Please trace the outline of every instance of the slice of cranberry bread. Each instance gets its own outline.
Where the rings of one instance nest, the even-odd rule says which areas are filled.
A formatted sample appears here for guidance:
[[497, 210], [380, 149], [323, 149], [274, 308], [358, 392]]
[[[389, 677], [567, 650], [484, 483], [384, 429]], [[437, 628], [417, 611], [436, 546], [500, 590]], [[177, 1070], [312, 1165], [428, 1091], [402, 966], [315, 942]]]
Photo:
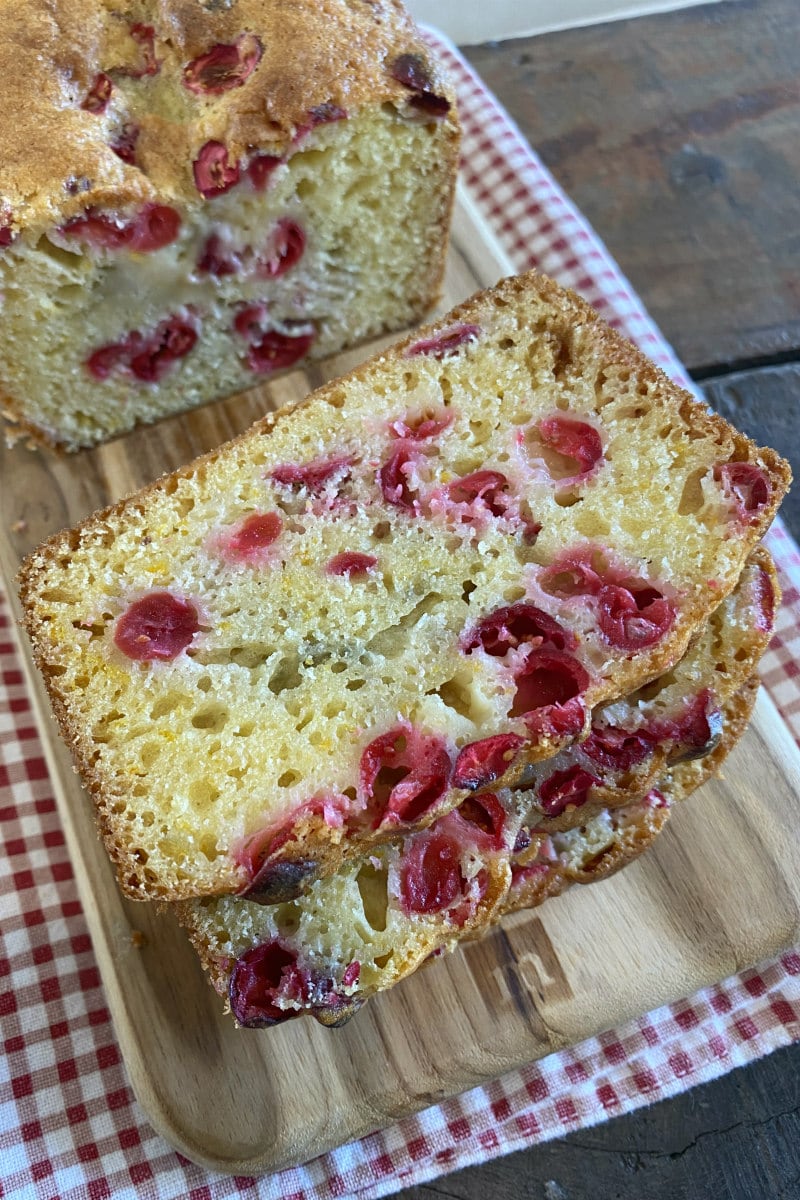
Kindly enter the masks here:
[[305, 1014], [332, 1026], [347, 1020], [367, 998], [398, 983], [430, 958], [479, 935], [505, 912], [535, 905], [573, 884], [605, 878], [647, 849], [666, 823], [673, 801], [689, 793], [714, 772], [745, 727], [758, 681], [726, 706], [723, 738], [710, 757], [674, 766], [667, 783], [624, 807], [600, 811], [578, 829], [549, 835], [525, 816], [527, 794], [505, 790], [473, 796], [429, 827], [346, 865], [334, 876], [316, 882], [305, 896], [277, 905], [260, 905], [234, 896], [181, 902], [174, 907], [218, 993], [228, 998], [236, 1022], [252, 1028], [271, 1025]]
[[280, 847], [294, 874], [323, 875], [372, 844], [433, 821], [480, 787], [512, 785], [530, 762], [549, 757], [587, 731], [593, 706], [628, 693], [669, 669], [735, 583], [788, 484], [788, 467], [681, 391], [575, 296], [534, 273], [504, 282], [294, 407], [269, 416], [227, 446], [47, 542], [27, 559], [20, 574], [27, 626], [67, 741], [97, 802], [100, 823], [124, 889], [130, 896], [172, 899], [245, 890]]
[[671, 764], [705, 756], [720, 742], [723, 708], [754, 673], [771, 636], [780, 593], [774, 565], [767, 549], [758, 545], [748, 560], [735, 590], [714, 611], [679, 663], [667, 673], [622, 699], [598, 706], [592, 713], [589, 738], [526, 768], [517, 786], [527, 788], [531, 813], [538, 812], [541, 827], [549, 833], [582, 824], [597, 811], [627, 804], [647, 790]]
[[459, 132], [452, 89], [398, 0], [237, 0], [237, 4], [131, 0], [115, 7], [97, 0], [5, 2], [0, 35], [0, 67], [4, 82], [4, 118], [0, 132], [0, 276], [4, 309], [0, 335], [0, 384], [5, 408], [17, 430], [73, 450], [252, 385], [302, 359], [321, 357], [383, 331], [408, 327], [433, 303], [440, 289], [457, 164]]
[[657, 785], [643, 801], [595, 813], [582, 826], [553, 833], [541, 822], [537, 822], [534, 809], [521, 828], [512, 862], [512, 881], [503, 902], [493, 910], [496, 919], [512, 911], [531, 907], [577, 883], [585, 884], [609, 877], [649, 845], [666, 820], [672, 804], [688, 796], [719, 771], [724, 760], [743, 734], [750, 719], [760, 683], [758, 676], [754, 674], [724, 706], [723, 736], [710, 753], [702, 758], [670, 765]]

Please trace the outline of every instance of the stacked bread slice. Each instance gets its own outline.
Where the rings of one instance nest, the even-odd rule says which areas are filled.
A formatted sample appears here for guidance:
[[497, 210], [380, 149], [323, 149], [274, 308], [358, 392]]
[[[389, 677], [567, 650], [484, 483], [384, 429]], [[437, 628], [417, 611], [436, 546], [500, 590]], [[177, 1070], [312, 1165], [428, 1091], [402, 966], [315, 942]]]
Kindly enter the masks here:
[[100, 827], [127, 895], [173, 902], [240, 1022], [259, 1025], [310, 1010], [330, 1024], [440, 950], [488, 927], [502, 912], [622, 863], [651, 841], [668, 817], [672, 798], [692, 790], [741, 734], [757, 664], [772, 626], [776, 591], [769, 557], [756, 548], [789, 483], [788, 467], [680, 390], [574, 295], [533, 273], [500, 284], [294, 406], [265, 418], [243, 436], [39, 548], [22, 568], [27, 625], [63, 731], [96, 803]]

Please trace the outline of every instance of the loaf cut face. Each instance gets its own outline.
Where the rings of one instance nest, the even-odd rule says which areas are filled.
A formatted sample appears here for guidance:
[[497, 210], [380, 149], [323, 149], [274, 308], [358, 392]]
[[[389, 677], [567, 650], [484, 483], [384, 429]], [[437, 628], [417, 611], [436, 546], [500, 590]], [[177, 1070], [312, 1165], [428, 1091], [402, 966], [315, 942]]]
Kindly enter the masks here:
[[537, 274], [504, 281], [290, 409], [268, 416], [239, 439], [45, 544], [26, 561], [21, 578], [27, 625], [61, 725], [95, 801], [103, 834], [128, 896], [171, 899], [245, 891], [268, 900], [337, 869], [349, 857], [431, 823], [480, 790], [514, 785], [528, 768], [589, 733], [591, 709], [635, 690], [671, 669], [712, 612], [734, 588], [751, 550], [772, 518], [789, 479], [787, 466], [680, 390], [575, 296]]
[[459, 134], [452, 88], [399, 2], [239, 0], [234, 5], [145, 0], [115, 8], [96, 0], [59, 0], [58, 13], [43, 0], [3, 5], [0, 48], [5, 104], [0, 140], [0, 284], [3, 294], [0, 385], [11, 436], [25, 433], [69, 449], [94, 444], [131, 428], [252, 386], [301, 361], [318, 358], [420, 319], [440, 291], [457, 163]]

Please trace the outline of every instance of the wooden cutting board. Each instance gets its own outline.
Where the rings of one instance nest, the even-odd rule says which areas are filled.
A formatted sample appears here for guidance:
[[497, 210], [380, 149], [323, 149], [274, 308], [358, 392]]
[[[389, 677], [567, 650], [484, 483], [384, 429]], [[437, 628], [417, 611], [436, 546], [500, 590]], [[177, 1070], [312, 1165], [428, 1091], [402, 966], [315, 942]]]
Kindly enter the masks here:
[[[708, 785], [680, 810], [653, 851], [609, 882], [574, 890], [531, 913], [516, 914], [484, 940], [436, 963], [370, 1004], [344, 1029], [328, 1030], [307, 1019], [260, 1032], [237, 1030], [206, 982], [191, 948], [172, 917], [148, 905], [123, 901], [95, 830], [91, 808], [55, 730], [46, 700], [23, 646], [40, 728], [82, 899], [120, 1044], [136, 1096], [155, 1128], [187, 1157], [214, 1170], [248, 1175], [302, 1162], [336, 1145], [715, 981], [800, 940], [800, 843], [796, 836], [800, 789], [800, 755], [768, 696], [761, 695], [752, 726], [726, 766], [725, 779]], [[65, 458], [18, 448], [0, 451], [0, 567], [15, 604], [14, 576], [21, 557], [49, 532], [75, 521], [241, 431], [265, 409], [296, 397], [365, 357], [363, 349], [88, 452]], [[513, 270], [490, 232], [463, 194], [457, 208], [443, 308]]]

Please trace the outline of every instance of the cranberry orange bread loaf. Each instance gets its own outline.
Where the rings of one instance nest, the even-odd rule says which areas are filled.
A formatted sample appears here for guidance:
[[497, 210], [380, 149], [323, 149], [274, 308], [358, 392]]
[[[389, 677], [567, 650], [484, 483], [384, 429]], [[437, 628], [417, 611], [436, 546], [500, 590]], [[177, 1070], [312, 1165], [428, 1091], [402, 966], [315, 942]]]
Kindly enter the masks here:
[[621, 808], [601, 811], [579, 828], [550, 836], [534, 826], [524, 837], [519, 830], [527, 794], [504, 791], [475, 795], [430, 827], [346, 865], [334, 876], [316, 882], [305, 897], [269, 907], [233, 897], [181, 902], [175, 908], [218, 992], [229, 999], [235, 1020], [248, 1027], [269, 1026], [306, 1013], [331, 1026], [344, 1022], [370, 996], [385, 990], [412, 973], [429, 958], [479, 935], [505, 912], [538, 904], [576, 882], [585, 883], [608, 876], [647, 849], [667, 822], [673, 801], [686, 795], [714, 772], [743, 730], [757, 689], [757, 680], [724, 709], [723, 737], [711, 756], [673, 767], [668, 784]]
[[176, 0], [130, 0], [115, 7], [99, 0], [28, 1], [1, 0], [0, 65], [4, 82], [4, 118], [0, 132], [0, 272], [3, 303], [0, 349], [2, 403], [18, 429], [73, 450], [246, 387], [306, 357], [321, 357], [384, 330], [407, 327], [429, 307], [439, 292], [458, 155], [458, 129], [453, 92], [398, 0], [247, 0], [216, 4]]
[[634, 690], [673, 667], [708, 616], [735, 587], [748, 555], [769, 523], [788, 483], [788, 467], [682, 392], [578, 299], [542, 276], [530, 274], [500, 284], [290, 409], [268, 416], [237, 440], [43, 545], [23, 565], [21, 580], [27, 625], [63, 731], [96, 801], [100, 824], [127, 895], [169, 899], [246, 890], [266, 865], [288, 885], [335, 870], [348, 855], [437, 819], [478, 788], [512, 785], [526, 768], [587, 733], [591, 708]]

